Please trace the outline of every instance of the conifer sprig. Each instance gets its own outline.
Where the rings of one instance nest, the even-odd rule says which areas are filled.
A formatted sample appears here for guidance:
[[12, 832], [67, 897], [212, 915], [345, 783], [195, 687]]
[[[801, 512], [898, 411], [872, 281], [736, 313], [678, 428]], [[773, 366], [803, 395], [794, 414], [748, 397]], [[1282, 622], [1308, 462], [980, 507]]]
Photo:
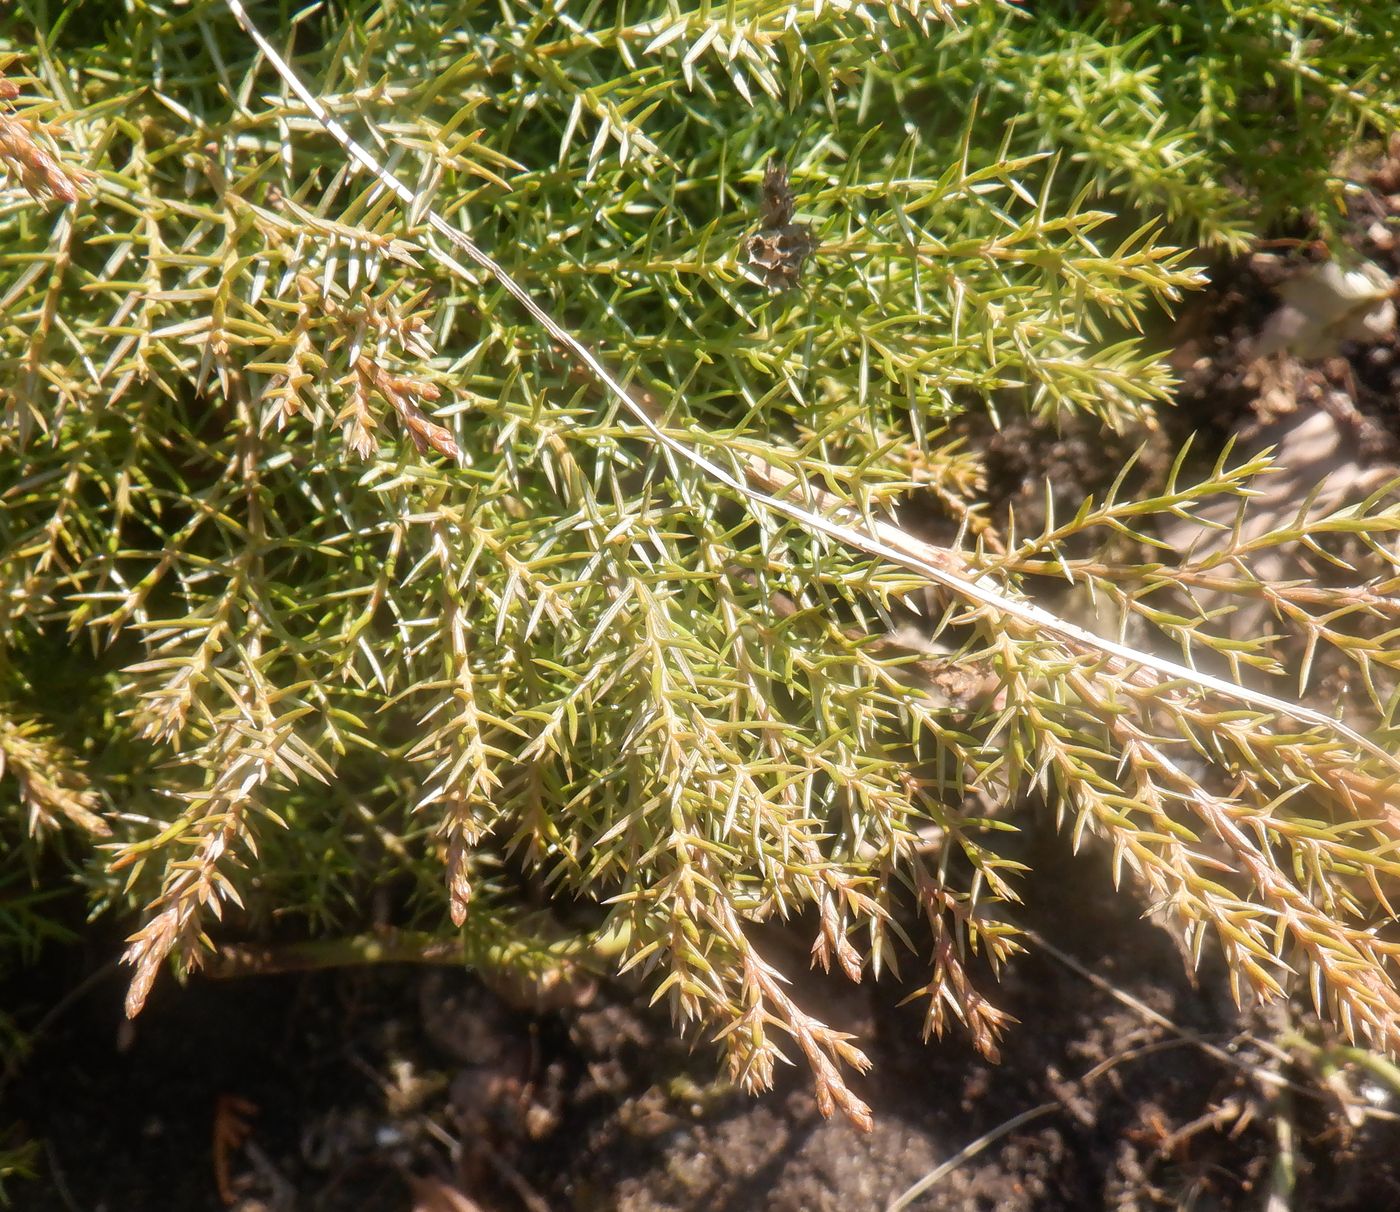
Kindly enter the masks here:
[[[949, 133], [936, 116], [967, 76], [945, 69], [971, 46], [1053, 45], [1059, 18], [990, 5], [754, 5], [715, 10], [639, 9], [599, 26], [526, 5], [443, 13], [421, 4], [316, 29], [306, 13], [287, 31], [316, 90], [302, 96], [244, 55], [217, 5], [142, 8], [117, 40], [39, 50], [49, 153], [82, 196], [0, 210], [12, 256], [0, 262], [6, 419], [0, 557], [16, 718], [33, 714], [40, 636], [56, 626], [104, 646], [106, 666], [81, 723], [104, 741], [83, 754], [111, 801], [112, 850], [88, 869], [97, 899], [148, 907], [130, 951], [135, 1010], [168, 956], [194, 967], [230, 908], [249, 929], [274, 910], [322, 930], [358, 930], [361, 892], [395, 871], [408, 921], [514, 929], [513, 886], [522, 880], [596, 911], [591, 936], [674, 1010], [720, 1039], [736, 1081], [760, 1089], [787, 1039], [810, 1065], [823, 1109], [867, 1116], [844, 1073], [865, 1066], [858, 1046], [799, 1007], [756, 944], [755, 922], [810, 913], [814, 961], [856, 980], [923, 955], [927, 1030], [960, 1019], [989, 1056], [1008, 1023], [980, 986], [1017, 949], [1015, 864], [996, 849], [1018, 796], [1040, 788], [1079, 836], [1096, 833], [1196, 949], [1216, 935], [1245, 994], [1275, 995], [1305, 966], [1321, 1003], [1357, 1035], [1393, 1046], [1394, 959], [1375, 933], [1392, 897], [1394, 495], [1321, 511], [1150, 564], [1154, 518], [1205, 517], [1208, 500], [1248, 500], [1267, 461], [1232, 462], [1108, 496], [1029, 539], [999, 536], [977, 512], [977, 458], [948, 439], [948, 417], [971, 408], [1079, 411], [1129, 431], [1167, 394], [1167, 371], [1123, 330], [1197, 280], [1150, 211], [1113, 215], [1169, 167], [1185, 198], [1226, 171], [1210, 143], [1139, 100], [1158, 77], [1143, 75], [1109, 124], [1067, 123], [1051, 142], [1020, 121], [1001, 144], [995, 88]], [[1221, 598], [1265, 604], [1316, 660], [1352, 665], [1367, 684], [1357, 714], [1334, 721], [1271, 680], [1279, 648], [1221, 627]], [[790, 290], [772, 291], [744, 257], [773, 153], [787, 157], [796, 216], [816, 244]], [[1383, 80], [1317, 59], [1320, 126], [1394, 105]], [[1275, 581], [1255, 570], [1268, 550], [1342, 544], [1370, 567], [1317, 584]], [[897, 525], [900, 502], [930, 485], [976, 542], [938, 548]], [[1107, 635], [1036, 601], [1048, 586], [1117, 606]], [[1118, 122], [1128, 146], [1197, 140], [1191, 156], [1115, 162], [1094, 140]], [[899, 623], [933, 582], [939, 638], [910, 646]], [[366, 177], [323, 132], [317, 106], [361, 147]], [[1127, 31], [1084, 26], [1106, 55], [1139, 55]], [[1380, 38], [1382, 14], [1368, 7], [1336, 44]], [[1165, 65], [1160, 96], [1182, 95], [1184, 76]]]

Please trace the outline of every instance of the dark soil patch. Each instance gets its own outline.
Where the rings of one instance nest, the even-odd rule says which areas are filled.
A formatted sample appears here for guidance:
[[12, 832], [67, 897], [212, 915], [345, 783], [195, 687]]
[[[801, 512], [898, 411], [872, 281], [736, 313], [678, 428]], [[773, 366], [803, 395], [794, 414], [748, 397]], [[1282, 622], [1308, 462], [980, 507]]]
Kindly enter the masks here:
[[[485, 1212], [535, 1209], [744, 1212], [847, 1212], [882, 1208], [985, 1134], [997, 1134], [907, 1206], [961, 1212], [1263, 1207], [1286, 1124], [1299, 1168], [1292, 1208], [1400, 1209], [1400, 1128], [1370, 1117], [1350, 1128], [1335, 1099], [1305, 1071], [1276, 1062], [1252, 1040], [1273, 1027], [1239, 1018], [1213, 964], [1193, 987], [1171, 940], [1110, 884], [1099, 856], [1073, 856], [1048, 828], [1028, 834], [1027, 924], [1108, 983], [1100, 987], [1045, 951], [1018, 958], [993, 996], [1019, 1018], [998, 1065], [982, 1060], [959, 1038], [921, 1045], [919, 1009], [901, 1006], [893, 981], [857, 986], [806, 975], [795, 991], [808, 1010], [860, 1036], [876, 1064], [860, 1090], [877, 1114], [871, 1135], [819, 1117], [800, 1066], [785, 1072], [775, 1093], [755, 1100], [715, 1084], [713, 1052], [679, 1046], [665, 1018], [638, 1012], [631, 989], [604, 989], [589, 1006], [553, 1014], [521, 1014], [465, 972], [397, 967], [164, 987], [132, 1030], [121, 1017], [121, 980], [103, 979], [53, 1019], [5, 1100], [7, 1112], [44, 1143], [47, 1174], [18, 1190], [16, 1206], [38, 1212], [220, 1209], [213, 1143], [216, 1121], [246, 1117], [248, 1138], [227, 1148], [228, 1181], [241, 1209], [385, 1210], [470, 1208], [441, 1202], [443, 1190], [464, 1192]], [[58, 953], [25, 981], [31, 1007], [71, 986], [75, 973]], [[805, 943], [774, 933], [764, 949], [791, 972]], [[1259, 1070], [1296, 1079], [1302, 1091], [1282, 1094], [1259, 1080]], [[1227, 1050], [1237, 1064], [1206, 1050], [1202, 1042]]]

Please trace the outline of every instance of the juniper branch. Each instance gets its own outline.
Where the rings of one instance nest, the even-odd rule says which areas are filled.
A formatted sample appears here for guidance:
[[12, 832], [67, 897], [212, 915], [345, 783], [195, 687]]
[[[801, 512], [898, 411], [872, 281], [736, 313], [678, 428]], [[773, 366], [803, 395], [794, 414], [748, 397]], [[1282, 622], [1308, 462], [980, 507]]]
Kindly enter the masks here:
[[[26, 650], [37, 626], [88, 637], [121, 666], [57, 732], [103, 762], [116, 860], [84, 867], [97, 906], [149, 905], [132, 950], [140, 993], [167, 957], [188, 972], [217, 940], [254, 933], [271, 908], [317, 932], [363, 931], [363, 894], [389, 871], [409, 925], [488, 927], [513, 901], [499, 870], [592, 907], [622, 966], [642, 972], [677, 1016], [717, 1032], [737, 1080], [762, 1085], [788, 1036], [835, 1108], [861, 1113], [839, 1070], [859, 1057], [779, 991], [749, 923], [806, 913], [814, 961], [856, 981], [926, 947], [926, 1029], [960, 1020], [989, 1056], [1006, 1021], [976, 986], [1018, 949], [1016, 865], [989, 844], [1027, 789], [1044, 791], [1077, 839], [1096, 834], [1194, 948], [1211, 927], [1236, 963], [1241, 995], [1277, 993], [1295, 964], [1329, 976], [1323, 1004], [1359, 1034], [1377, 1037], [1395, 962], [1361, 937], [1394, 897], [1394, 780], [1386, 732], [1299, 717], [1272, 685], [1267, 642], [1231, 639], [1210, 594], [1265, 602], [1327, 656], [1352, 661], [1385, 728], [1397, 708], [1386, 611], [1388, 555], [1389, 499], [1274, 527], [1269, 541], [1356, 563], [1313, 587], [1264, 577], [1257, 533], [1153, 567], [1140, 552], [1155, 516], [1192, 515], [1207, 496], [1247, 498], [1262, 462], [1108, 501], [1026, 543], [1002, 543], [977, 512], [978, 458], [939, 429], [966, 407], [1088, 413], [1116, 431], [1145, 420], [1169, 386], [1162, 363], [1115, 335], [1195, 280], [1157, 231], [1154, 187], [1172, 171], [1170, 212], [1194, 224], [1218, 201], [1231, 141], [1188, 130], [1174, 106], [1195, 85], [1170, 57], [1147, 72], [1124, 45], [1089, 120], [1040, 108], [995, 147], [976, 137], [1008, 111], [989, 89], [983, 119], [937, 125], [984, 46], [1046, 79], [1092, 77], [1119, 35], [1090, 29], [1064, 64], [1045, 51], [1065, 36], [1054, 13], [962, 5], [960, 27], [927, 24], [945, 8], [741, 1], [719, 14], [645, 11], [598, 30], [555, 26], [528, 6], [463, 11], [447, 29], [430, 8], [391, 9], [310, 40], [326, 66], [315, 110], [283, 80], [270, 103], [251, 104], [267, 55], [213, 42], [222, 18], [158, 3], [129, 14], [131, 46], [74, 47], [74, 68], [37, 56], [56, 103], [0, 98], [84, 195], [51, 220], [19, 187], [0, 198], [5, 363], [0, 582], [8, 658], [29, 663], [40, 695], [52, 677]], [[796, 288], [767, 293], [743, 259], [751, 198], [774, 141], [792, 156], [790, 218], [819, 244]], [[1340, 25], [1298, 112], [1320, 131], [1385, 99], [1381, 81], [1350, 73], [1351, 30]], [[1269, 13], [1314, 20], [1303, 0], [1271, 0], [1184, 35], [1243, 37], [1250, 65], [1286, 51]], [[894, 522], [903, 494], [931, 485], [964, 530], [954, 544], [922, 546]], [[1033, 600], [1045, 577], [1122, 611], [1114, 642]], [[393, 112], [360, 140], [376, 171], [323, 133], [322, 115], [348, 130], [374, 105]], [[911, 604], [944, 612], [932, 641], [897, 624]], [[896, 107], [911, 133], [904, 143], [869, 121], [871, 105]], [[22, 678], [6, 691], [18, 720], [44, 714]], [[1217, 688], [1189, 669], [1216, 654], [1232, 664]], [[425, 283], [416, 234], [448, 271]], [[1154, 629], [1183, 652], [1157, 668]], [[1117, 219], [1103, 203], [1136, 196], [1136, 215]], [[1244, 195], [1225, 222], [1246, 229]], [[214, 921], [246, 897], [238, 924]]]
[[[553, 318], [505, 269], [461, 231], [447, 223], [424, 200], [388, 172], [378, 160], [353, 139], [344, 126], [327, 112], [250, 20], [240, 0], [224, 0], [229, 9], [287, 85], [350, 156], [459, 251], [494, 278], [550, 336], [564, 346], [660, 445], [756, 507], [771, 511], [851, 547], [913, 571], [946, 590], [1057, 637], [1177, 681], [1338, 734], [1400, 774], [1400, 760], [1344, 723], [1298, 703], [1292, 703], [1104, 638], [1057, 617], [1032, 602], [1015, 599], [995, 589], [959, 575], [931, 560], [781, 497], [758, 491], [658, 425], [607, 367], [574, 334]], [[469, 279], [466, 269], [434, 248], [429, 253], [453, 273]]]

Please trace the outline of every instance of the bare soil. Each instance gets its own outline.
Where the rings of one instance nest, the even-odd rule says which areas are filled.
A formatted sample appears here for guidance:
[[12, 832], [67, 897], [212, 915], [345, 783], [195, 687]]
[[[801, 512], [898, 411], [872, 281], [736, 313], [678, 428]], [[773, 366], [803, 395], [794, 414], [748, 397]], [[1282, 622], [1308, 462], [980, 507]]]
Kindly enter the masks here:
[[[771, 1095], [755, 1100], [716, 1084], [713, 1052], [679, 1046], [665, 1018], [637, 1011], [634, 990], [604, 987], [587, 1006], [551, 1014], [522, 1014], [462, 970], [389, 967], [165, 987], [134, 1028], [121, 1017], [121, 982], [109, 968], [51, 1019], [5, 1100], [6, 1114], [44, 1142], [45, 1177], [15, 1189], [15, 1207], [41, 1212], [222, 1209], [214, 1135], [241, 1119], [247, 1137], [226, 1147], [226, 1193], [240, 1209], [378, 1210], [644, 1212], [852, 1212], [883, 1209], [941, 1165], [946, 1171], [907, 1207], [952, 1212], [1264, 1208], [1282, 1153], [1297, 1171], [1289, 1208], [1364, 1210], [1400, 1208], [1400, 1124], [1350, 1109], [1314, 1070], [1268, 1048], [1281, 1023], [1240, 1017], [1220, 971], [1208, 961], [1193, 985], [1170, 937], [1113, 887], [1096, 856], [1072, 856], [1048, 819], [1028, 829], [1027, 922], [1063, 959], [1042, 948], [1013, 962], [998, 990], [999, 1003], [1018, 1017], [1000, 1064], [988, 1064], [958, 1039], [921, 1044], [918, 1015], [889, 980], [856, 986], [813, 977], [796, 991], [810, 1009], [862, 1037], [875, 1063], [860, 1092], [876, 1110], [872, 1134], [820, 1117], [797, 1065]], [[73, 954], [54, 953], [6, 1003], [31, 1009], [58, 1003], [83, 977]], [[1393, 1105], [1394, 1093], [1372, 1082], [1366, 1112]], [[775, 958], [798, 939], [766, 938]]]

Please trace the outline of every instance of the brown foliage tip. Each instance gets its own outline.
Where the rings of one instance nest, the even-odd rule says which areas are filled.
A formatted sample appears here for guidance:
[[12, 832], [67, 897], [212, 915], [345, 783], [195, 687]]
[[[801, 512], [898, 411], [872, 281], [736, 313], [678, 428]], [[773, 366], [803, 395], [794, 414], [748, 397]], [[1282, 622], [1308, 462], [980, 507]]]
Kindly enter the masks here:
[[[749, 1026], [762, 1036], [761, 1023], [766, 1020], [782, 1026], [798, 1045], [811, 1070], [818, 1110], [825, 1119], [839, 1111], [857, 1128], [865, 1132], [873, 1131], [873, 1115], [870, 1109], [846, 1084], [838, 1064], [846, 1064], [859, 1073], [868, 1072], [871, 1063], [868, 1057], [851, 1042], [854, 1036], [834, 1030], [801, 1010], [781, 988], [777, 974], [750, 949], [742, 953], [745, 985], [754, 1008], [760, 1011]], [[750, 1077], [747, 1084], [753, 1089], [771, 1085], [771, 1052], [761, 1058], [759, 1072]], [[731, 1068], [735, 1068], [737, 1054], [731, 1050]], [[734, 1047], [732, 1034], [720, 1033]], [[741, 1062], [737, 1067], [741, 1073], [744, 1067]]]
[[31, 835], [57, 828], [65, 820], [97, 836], [109, 836], [112, 830], [100, 814], [101, 802], [74, 760], [33, 721], [15, 720], [0, 712], [0, 778], [8, 773], [16, 782], [21, 803], [29, 809], [29, 828]]
[[[23, 118], [0, 114], [0, 163], [18, 178], [19, 182], [37, 201], [49, 196], [66, 203], [76, 202], [79, 197], [79, 174], [62, 163], [35, 140], [36, 125]], [[9, 99], [13, 94], [13, 85], [0, 80], [0, 99]]]
[[[218, 869], [238, 834], [242, 807], [236, 806], [201, 823], [206, 832], [194, 854], [176, 869], [151, 907], [159, 912], [130, 937], [121, 961], [135, 969], [125, 1002], [127, 1018], [134, 1018], [144, 1006], [160, 970], [172, 951], [187, 972], [201, 965], [201, 915], [206, 908], [219, 917], [221, 898], [239, 899]], [[133, 852], [129, 850], [112, 864], [113, 870], [132, 861]]]
[[447, 883], [449, 894], [450, 916], [454, 926], [460, 928], [465, 924], [472, 894], [468, 863], [469, 841], [458, 831], [452, 834], [448, 846], [447, 873]]
[[362, 384], [370, 386], [392, 405], [420, 453], [433, 449], [459, 463], [463, 463], [463, 453], [451, 431], [435, 422], [414, 402], [415, 398], [430, 401], [436, 400], [440, 394], [439, 389], [429, 381], [409, 376], [392, 375], [363, 355], [356, 363], [356, 370]]

